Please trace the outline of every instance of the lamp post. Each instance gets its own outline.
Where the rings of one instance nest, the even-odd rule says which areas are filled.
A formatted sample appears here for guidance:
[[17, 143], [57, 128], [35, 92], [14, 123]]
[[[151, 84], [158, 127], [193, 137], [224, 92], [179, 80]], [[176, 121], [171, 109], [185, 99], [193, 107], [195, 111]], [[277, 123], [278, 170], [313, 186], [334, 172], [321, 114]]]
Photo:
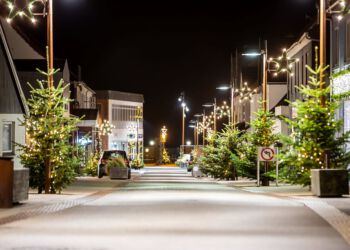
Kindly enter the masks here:
[[217, 107], [216, 98], [214, 98], [214, 102], [212, 103], [206, 103], [202, 105], [205, 108], [213, 107], [213, 122], [214, 132], [218, 131], [217, 130], [217, 121], [216, 123], [217, 117]]
[[196, 119], [196, 141], [195, 139], [196, 143], [195, 143], [197, 147], [199, 144], [199, 118], [204, 116], [202, 115], [204, 114], [195, 114], [194, 116]]
[[[6, 20], [10, 24], [12, 20], [17, 17], [25, 17], [31, 20], [34, 25], [36, 22], [35, 16], [40, 16], [47, 17], [47, 37], [48, 59], [48, 70], [50, 74], [48, 76], [48, 86], [53, 88], [53, 73], [54, 65], [53, 67], [54, 62], [53, 39], [53, 0], [29, 0], [25, 2], [24, 6], [17, 6], [14, 0], [8, 0], [7, 3], [8, 7], [10, 10], [9, 15]], [[43, 13], [35, 13], [32, 11], [36, 4], [39, 3], [43, 5]]]
[[258, 57], [262, 56], [263, 58], [263, 72], [262, 91], [262, 97], [263, 109], [265, 113], [267, 110], [267, 87], [267, 77], [268, 73], [267, 54], [267, 42], [265, 39], [265, 48], [259, 52], [245, 53], [241, 54], [244, 56], [253, 57]]
[[235, 90], [233, 84], [229, 85], [223, 85], [216, 88], [218, 90], [230, 90], [231, 98], [230, 97], [231, 105], [231, 112], [230, 110], [231, 115], [231, 119], [229, 120], [229, 124], [233, 124], [234, 127], [236, 122], [235, 119], [235, 115], [234, 104], [234, 100]]
[[179, 98], [178, 99], [179, 102], [181, 102], [182, 112], [182, 139], [181, 143], [183, 143], [180, 145], [185, 145], [185, 126], [186, 112], [189, 112], [189, 109], [187, 105], [186, 106], [185, 97], [185, 92], [182, 92]]

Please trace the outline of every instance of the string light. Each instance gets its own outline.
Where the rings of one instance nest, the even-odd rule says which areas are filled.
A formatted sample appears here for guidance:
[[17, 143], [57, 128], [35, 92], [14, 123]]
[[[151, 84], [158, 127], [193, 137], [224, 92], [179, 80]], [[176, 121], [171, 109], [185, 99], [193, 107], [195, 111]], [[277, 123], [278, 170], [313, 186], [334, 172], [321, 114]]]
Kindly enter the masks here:
[[273, 63], [274, 65], [274, 76], [278, 76], [279, 73], [284, 73], [288, 72], [292, 77], [294, 74], [292, 72], [293, 67], [294, 63], [295, 63], [299, 61], [299, 59], [296, 59], [288, 57], [286, 48], [285, 50], [284, 48], [282, 51], [282, 56], [280, 56], [277, 58], [270, 58], [268, 61], [268, 63]]
[[236, 89], [235, 91], [239, 96], [240, 97], [239, 100], [240, 103], [244, 101], [248, 101], [252, 102], [253, 94], [257, 93], [257, 89], [252, 90], [249, 86], [248, 88], [248, 83], [246, 82], [244, 82], [244, 84], [242, 88], [240, 89]]
[[[36, 15], [46, 15], [46, 13], [45, 8], [47, 0], [29, 0], [21, 1], [21, 3], [17, 3], [17, 0], [7, 0], [7, 6], [9, 10], [9, 14], [6, 20], [9, 23], [11, 23], [13, 19], [17, 17], [18, 16], [22, 18], [24, 17], [28, 18], [34, 25], [36, 23], [36, 19], [33, 17]], [[35, 4], [40, 4], [44, 6], [43, 11], [43, 13], [35, 13], [34, 15], [33, 11]]]

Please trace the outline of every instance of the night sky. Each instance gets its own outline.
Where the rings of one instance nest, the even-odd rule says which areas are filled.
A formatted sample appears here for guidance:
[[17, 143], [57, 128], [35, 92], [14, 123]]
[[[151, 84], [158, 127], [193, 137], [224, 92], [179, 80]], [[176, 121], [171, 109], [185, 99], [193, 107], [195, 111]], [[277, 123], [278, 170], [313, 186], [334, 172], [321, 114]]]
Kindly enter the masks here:
[[[177, 101], [180, 92], [185, 90], [191, 112], [190, 117], [195, 113], [201, 112], [201, 105], [215, 97], [228, 100], [229, 94], [220, 94], [214, 89], [218, 85], [229, 82], [230, 74], [230, 54], [237, 48], [241, 50], [257, 48], [259, 39], [268, 39], [270, 56], [278, 56], [281, 49], [296, 41], [310, 21], [310, 17], [315, 18], [316, 13], [315, 0], [236, 0], [226, 1], [214, 0], [161, 1], [73, 0], [56, 0], [54, 5], [55, 9], [55, 49], [56, 57], [69, 59], [73, 68], [78, 64], [82, 66], [83, 80], [94, 89], [107, 89], [142, 93], [145, 97], [145, 142], [158, 136], [162, 124], [169, 128], [169, 145], [179, 145], [181, 138], [181, 109]], [[257, 72], [243, 68], [244, 78], [257, 82]], [[187, 138], [192, 139], [192, 131], [188, 129]], [[45, 37], [33, 37], [45, 43]], [[38, 24], [38, 29], [44, 30], [45, 26]]]

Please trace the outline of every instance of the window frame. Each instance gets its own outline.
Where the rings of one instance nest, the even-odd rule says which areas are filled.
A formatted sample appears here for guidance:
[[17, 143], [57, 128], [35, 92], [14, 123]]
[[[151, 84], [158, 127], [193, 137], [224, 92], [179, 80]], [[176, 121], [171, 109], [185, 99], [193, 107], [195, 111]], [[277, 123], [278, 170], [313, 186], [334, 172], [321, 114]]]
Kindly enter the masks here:
[[[15, 143], [14, 145], [15, 137], [15, 122], [11, 121], [3, 121], [2, 124], [2, 142], [1, 140], [2, 145], [1, 152], [3, 156], [10, 156], [15, 155]], [[10, 138], [11, 150], [6, 150], [5, 152], [4, 145], [4, 135], [5, 125], [10, 125]]]

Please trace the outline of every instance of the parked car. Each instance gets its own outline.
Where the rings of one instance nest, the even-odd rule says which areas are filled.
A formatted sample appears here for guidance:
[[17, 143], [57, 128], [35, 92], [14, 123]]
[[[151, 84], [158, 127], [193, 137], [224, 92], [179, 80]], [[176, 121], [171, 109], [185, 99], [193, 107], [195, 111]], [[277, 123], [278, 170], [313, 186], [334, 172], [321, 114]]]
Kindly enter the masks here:
[[130, 179], [131, 173], [131, 169], [130, 164], [125, 151], [119, 150], [105, 150], [107, 151], [103, 151], [98, 164], [98, 177], [101, 178], [105, 175], [107, 175], [107, 170], [105, 166], [108, 161], [114, 158], [121, 157], [123, 158], [128, 169], [128, 179]]

